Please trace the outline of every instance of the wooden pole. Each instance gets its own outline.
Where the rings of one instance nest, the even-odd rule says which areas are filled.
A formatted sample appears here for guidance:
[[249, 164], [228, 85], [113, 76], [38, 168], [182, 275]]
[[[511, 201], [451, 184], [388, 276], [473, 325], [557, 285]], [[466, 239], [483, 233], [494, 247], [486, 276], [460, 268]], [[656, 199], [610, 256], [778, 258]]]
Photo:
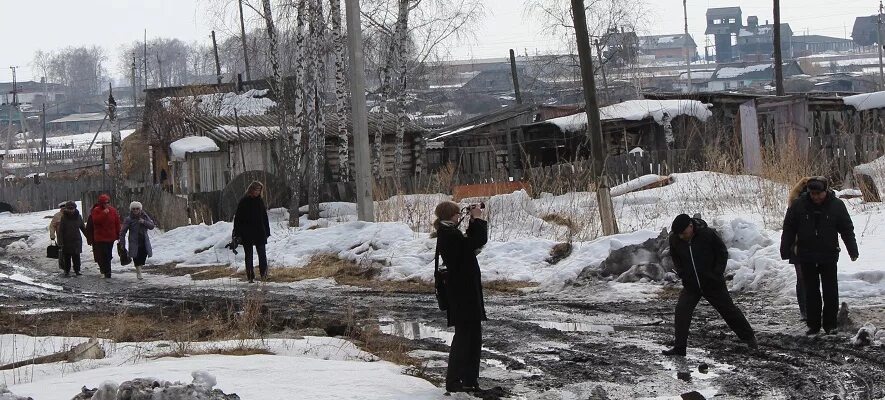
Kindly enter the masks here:
[[241, 32], [241, 40], [243, 49], [246, 78], [247, 82], [251, 80], [250, 68], [249, 61], [247, 43], [244, 22], [243, 7], [242, 0], [238, 0]]
[[349, 65], [349, 80], [351, 92], [351, 99], [352, 121], [355, 152], [355, 172], [358, 219], [362, 221], [374, 222], [374, 206], [371, 180], [369, 174], [371, 170], [365, 89], [364, 60], [360, 16], [360, 5], [359, 0], [345, 0]]
[[214, 29], [211, 33], [216, 68], [217, 84], [222, 84], [222, 79], [218, 51], [215, 32]]
[[42, 131], [42, 149], [44, 173], [48, 172], [47, 152], [46, 137], [46, 113], [45, 102], [42, 106], [42, 115], [41, 119]]
[[618, 233], [618, 230], [604, 167], [604, 154], [600, 116], [597, 99], [591, 52], [584, 4], [584, 0], [571, 0], [572, 8], [572, 13], [577, 41], [577, 45], [585, 99], [585, 108], [588, 119], [587, 133], [590, 138], [592, 157], [592, 173], [596, 180], [596, 191], [603, 234], [607, 236]]
[[690, 93], [692, 88], [691, 65], [692, 58], [691, 54], [692, 52], [689, 46], [689, 33], [688, 29], [687, 8], [687, 0], [683, 0], [684, 16], [684, 50], [686, 54], [687, 78], [687, 92]]
[[511, 71], [514, 89], [517, 104], [521, 104], [523, 103], [521, 94], [516, 66], [515, 53], [513, 49], [509, 50], [510, 57]]
[[883, 4], [881, 0], [880, 0], [879, 9], [877, 17], [877, 41], [879, 64], [880, 90], [885, 90], [885, 70], [883, 70], [883, 54], [882, 31], [882, 20]]
[[777, 96], [784, 96], [785, 94], [783, 83], [783, 65], [781, 43], [780, 7], [780, 0], [774, 0], [773, 15], [774, 13], [774, 36], [773, 40], [774, 52], [774, 61], [776, 92]]

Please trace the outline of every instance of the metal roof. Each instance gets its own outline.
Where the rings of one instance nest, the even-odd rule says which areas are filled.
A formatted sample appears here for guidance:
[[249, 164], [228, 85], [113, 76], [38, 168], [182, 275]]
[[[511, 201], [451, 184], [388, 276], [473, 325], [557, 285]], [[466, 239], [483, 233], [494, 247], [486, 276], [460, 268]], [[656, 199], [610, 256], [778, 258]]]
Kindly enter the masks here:
[[505, 120], [530, 112], [534, 112], [537, 107], [533, 104], [520, 104], [506, 107], [494, 112], [478, 116], [458, 124], [448, 127], [444, 130], [437, 132], [432, 135], [431, 141], [451, 136], [468, 131], [486, 126], [490, 124]]
[[641, 48], [646, 50], [667, 49], [681, 49], [686, 47], [686, 45], [696, 47], [696, 44], [691, 36], [683, 33], [678, 34], [643, 36], [639, 37], [639, 44]]
[[99, 112], [97, 113], [87, 113], [73, 114], [60, 118], [48, 122], [50, 123], [80, 122], [101, 121], [104, 119], [106, 114], [103, 112]]
[[721, 7], [719, 8], [707, 8], [706, 14], [707, 18], [726, 17], [731, 17], [736, 14], [741, 15], [741, 7]]
[[[241, 116], [237, 118], [230, 116], [205, 116], [188, 118], [187, 121], [195, 132], [211, 138], [219, 142], [232, 142], [272, 140], [277, 138], [280, 130], [278, 116], [273, 114], [253, 116]], [[384, 118], [382, 134], [387, 135], [396, 135], [398, 116], [392, 113], [386, 113]], [[337, 136], [337, 117], [333, 114], [325, 114], [325, 133], [327, 137]], [[368, 117], [369, 134], [373, 136], [381, 122], [381, 113], [370, 113]], [[427, 131], [410, 120], [406, 124], [406, 134], [422, 134]], [[349, 132], [352, 132], [352, 125], [348, 119], [347, 127]]]

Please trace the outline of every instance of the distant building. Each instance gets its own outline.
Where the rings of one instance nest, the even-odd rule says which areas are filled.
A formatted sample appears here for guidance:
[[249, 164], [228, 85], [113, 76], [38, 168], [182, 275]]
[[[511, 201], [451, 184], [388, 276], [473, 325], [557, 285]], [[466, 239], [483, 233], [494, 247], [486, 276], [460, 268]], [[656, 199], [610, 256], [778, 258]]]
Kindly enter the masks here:
[[793, 36], [791, 42], [793, 49], [793, 57], [799, 57], [830, 52], [844, 52], [853, 50], [857, 47], [852, 40], [848, 39], [839, 38], [820, 35], [805, 35], [801, 36]]
[[697, 59], [697, 44], [690, 35], [683, 34], [644, 36], [639, 38], [639, 44], [640, 54], [654, 56], [655, 60], [676, 61], [684, 61], [688, 55], [692, 60]]
[[852, 35], [852, 39], [857, 46], [871, 46], [878, 41], [877, 27], [878, 23], [878, 15], [873, 15], [869, 16], [857, 17], [853, 26]]
[[[710, 92], [723, 91], [737, 91], [755, 89], [764, 89], [764, 86], [771, 85], [774, 80], [774, 69], [772, 63], [740, 63], [736, 64], [727, 64], [719, 65], [711, 77], [706, 84], [701, 90]], [[797, 75], [804, 74], [798, 63], [793, 61], [783, 63], [783, 74], [785, 78]]]
[[707, 25], [705, 34], [714, 36], [716, 56], [716, 62], [730, 62], [734, 59], [732, 43], [732, 35], [736, 35], [742, 29], [742, 12], [740, 7], [725, 7], [721, 8], [709, 8], [706, 13]]
[[[757, 16], [749, 16], [747, 26], [740, 29], [737, 36], [737, 43], [735, 46], [735, 52], [741, 61], [750, 62], [767, 61], [773, 59], [774, 47], [774, 25], [772, 24], [759, 25]], [[792, 40], [793, 32], [788, 23], [780, 23], [781, 45], [781, 50], [784, 58], [788, 58], [792, 57]]]
[[[47, 83], [32, 81], [25, 81], [16, 83], [17, 89], [17, 100], [19, 104], [25, 104], [38, 105], [46, 103], [60, 102], [65, 100], [65, 88], [63, 85], [54, 83]], [[11, 104], [13, 100], [12, 91], [13, 93], [13, 86], [12, 82], [0, 82], [0, 104]]]
[[604, 39], [600, 42], [593, 42], [598, 46], [605, 47], [603, 54], [606, 59], [609, 66], [620, 67], [633, 64], [639, 52], [639, 38], [634, 32], [618, 31], [617, 28], [613, 28], [606, 34]]
[[[48, 129], [52, 132], [79, 133], [96, 132], [100, 130], [105, 121], [106, 113], [102, 112], [96, 113], [81, 113], [68, 115], [54, 120], [48, 121]], [[110, 125], [106, 125], [104, 130], [108, 130]]]

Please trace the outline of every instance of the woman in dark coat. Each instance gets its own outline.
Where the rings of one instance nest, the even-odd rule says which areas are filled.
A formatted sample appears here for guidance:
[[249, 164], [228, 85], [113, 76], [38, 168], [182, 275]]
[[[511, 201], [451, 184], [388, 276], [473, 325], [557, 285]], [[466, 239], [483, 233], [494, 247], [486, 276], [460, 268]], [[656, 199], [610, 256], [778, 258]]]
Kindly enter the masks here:
[[477, 391], [482, 340], [481, 333], [481, 322], [487, 320], [484, 306], [480, 270], [476, 256], [479, 250], [488, 240], [486, 220], [481, 219], [482, 211], [478, 206], [470, 209], [470, 220], [465, 234], [460, 231], [458, 227], [461, 218], [459, 205], [452, 202], [443, 202], [436, 207], [435, 212], [437, 219], [434, 223], [437, 233], [437, 250], [447, 268], [446, 288], [448, 301], [447, 316], [449, 326], [455, 326], [455, 333], [450, 350], [446, 379], [446, 390], [450, 392]]
[[118, 245], [125, 247], [127, 242], [126, 237], [128, 231], [128, 255], [132, 258], [136, 272], [137, 279], [142, 280], [141, 268], [145, 263], [147, 258], [152, 256], [152, 248], [149, 236], [148, 231], [154, 229], [155, 225], [151, 218], [143, 209], [142, 203], [134, 201], [130, 204], [130, 213], [124, 220], [118, 241]]
[[255, 277], [253, 263], [253, 245], [258, 254], [260, 276], [263, 281], [267, 278], [268, 270], [266, 251], [267, 240], [270, 236], [270, 229], [266, 206], [262, 198], [263, 184], [258, 181], [253, 181], [248, 188], [243, 198], [239, 201], [234, 218], [233, 239], [244, 246], [246, 270], [249, 283], [253, 283]]
[[85, 236], [87, 233], [85, 224], [74, 202], [66, 202], [62, 215], [56, 228], [57, 243], [60, 248], [60, 258], [65, 277], [69, 277], [72, 267], [76, 276], [80, 276], [81, 258], [83, 239], [81, 233]]

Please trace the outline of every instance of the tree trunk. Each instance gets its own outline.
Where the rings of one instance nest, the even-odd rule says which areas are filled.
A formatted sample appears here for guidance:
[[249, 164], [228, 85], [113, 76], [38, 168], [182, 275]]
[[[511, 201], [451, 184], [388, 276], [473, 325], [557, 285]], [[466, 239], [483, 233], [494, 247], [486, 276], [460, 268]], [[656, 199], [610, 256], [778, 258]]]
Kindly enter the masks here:
[[124, 182], [122, 160], [122, 139], [116, 112], [117, 107], [116, 102], [111, 92], [108, 99], [108, 117], [111, 131], [113, 159], [114, 185], [114, 204], [121, 206], [120, 202], [124, 192]]
[[399, 0], [399, 7], [398, 16], [393, 35], [390, 39], [387, 54], [387, 59], [381, 71], [381, 77], [382, 81], [379, 90], [380, 95], [379, 106], [380, 113], [378, 118], [379, 122], [374, 136], [373, 151], [373, 173], [376, 177], [383, 176], [383, 129], [388, 109], [386, 103], [390, 97], [392, 92], [391, 87], [391, 81], [393, 73], [392, 69], [396, 67], [397, 53], [397, 48], [400, 36], [404, 34], [403, 29], [404, 21], [407, 17], [408, 9], [408, 3], [404, 0]]
[[295, 227], [299, 225], [301, 192], [302, 184], [303, 135], [305, 127], [304, 103], [305, 99], [305, 77], [304, 58], [309, 52], [305, 47], [304, 38], [306, 5], [305, 1], [299, 1], [297, 12], [296, 49], [298, 53], [295, 66], [296, 82], [292, 97], [294, 104], [293, 128], [287, 147], [287, 154], [291, 157], [287, 162], [287, 169], [289, 184], [292, 191], [289, 206], [289, 227]]
[[308, 93], [306, 97], [309, 138], [309, 148], [310, 158], [308, 200], [308, 218], [312, 220], [319, 219], [319, 208], [320, 186], [323, 179], [322, 173], [323, 169], [324, 132], [322, 108], [321, 84], [323, 63], [320, 55], [323, 36], [322, 31], [322, 17], [321, 0], [310, 0], [310, 6], [309, 16], [310, 20], [308, 58], [311, 66], [307, 74], [306, 89]]
[[340, 0], [330, 0], [332, 31], [332, 38], [334, 46], [336, 74], [336, 111], [338, 124], [337, 131], [339, 143], [338, 152], [339, 180], [347, 183], [350, 179], [349, 154], [349, 141], [347, 127], [348, 114], [347, 99], [347, 90], [345, 76], [345, 54], [344, 37], [342, 33]]
[[[268, 35], [269, 55], [273, 76], [272, 86], [280, 105], [277, 109], [280, 127], [280, 133], [278, 142], [283, 150], [287, 161], [285, 171], [286, 175], [293, 175], [292, 164], [291, 149], [286, 150], [288, 139], [288, 123], [287, 118], [289, 103], [286, 93], [284, 79], [281, 73], [280, 69], [278, 53], [278, 40], [274, 22], [272, 16], [272, 12], [270, 0], [262, 0], [264, 16]], [[297, 202], [295, 209], [292, 209], [290, 200], [289, 214], [298, 216]]]
[[405, 130], [405, 126], [408, 119], [406, 111], [406, 92], [407, 76], [408, 54], [408, 12], [409, 0], [399, 0], [399, 30], [397, 58], [399, 65], [399, 74], [400, 84], [398, 90], [397, 101], [397, 105], [399, 113], [396, 133], [394, 175], [396, 179], [396, 184], [398, 189], [402, 181], [403, 159], [403, 153]]

